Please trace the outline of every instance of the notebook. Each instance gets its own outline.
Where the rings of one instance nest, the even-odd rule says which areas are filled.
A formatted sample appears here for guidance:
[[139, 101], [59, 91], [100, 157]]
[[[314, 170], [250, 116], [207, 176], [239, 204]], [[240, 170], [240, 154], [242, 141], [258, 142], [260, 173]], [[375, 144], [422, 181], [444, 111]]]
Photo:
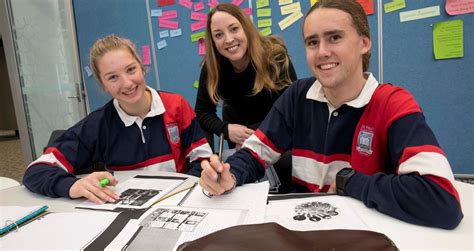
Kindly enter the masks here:
[[17, 206], [0, 206], [0, 222], [1, 226], [0, 231], [0, 235], [4, 235], [10, 231], [19, 228], [23, 224], [35, 219], [39, 216], [45, 214], [48, 207], [47, 205], [42, 205], [38, 206], [25, 207]]

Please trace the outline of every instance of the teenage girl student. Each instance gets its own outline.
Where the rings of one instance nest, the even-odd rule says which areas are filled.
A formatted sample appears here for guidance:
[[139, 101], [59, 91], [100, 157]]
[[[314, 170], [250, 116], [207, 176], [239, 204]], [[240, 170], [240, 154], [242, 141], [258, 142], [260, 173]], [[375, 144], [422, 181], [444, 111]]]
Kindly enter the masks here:
[[[208, 13], [206, 31], [206, 53], [203, 66], [201, 71], [195, 109], [200, 125], [205, 131], [219, 135], [223, 133], [230, 148], [240, 148], [244, 141], [250, 136], [263, 120], [271, 108], [273, 104], [286, 89], [297, 77], [288, 55], [287, 50], [281, 38], [271, 36], [267, 37], [262, 35], [241, 8], [232, 4], [225, 3], [218, 5]], [[280, 177], [285, 172], [286, 179], [291, 179], [291, 167], [284, 171], [276, 163], [275, 168]], [[216, 115], [216, 106], [220, 99], [223, 104], [223, 111], [222, 120]]]
[[90, 50], [90, 65], [96, 78], [113, 99], [102, 107], [87, 116], [69, 129], [46, 149], [45, 153], [28, 166], [23, 179], [24, 185], [31, 191], [53, 197], [86, 198], [97, 203], [112, 202], [118, 199], [117, 195], [107, 187], [102, 187], [99, 182], [106, 178], [110, 180], [109, 185], [115, 186], [119, 181], [108, 172], [94, 172], [82, 178], [75, 177], [75, 173], [85, 169], [96, 163], [104, 163], [108, 170], [153, 170], [186, 173], [198, 176], [201, 170], [200, 161], [209, 157], [211, 150], [197, 121], [194, 111], [184, 98], [178, 95], [155, 90], [146, 85], [144, 75], [145, 71], [134, 45], [130, 40], [112, 35], [96, 41]]

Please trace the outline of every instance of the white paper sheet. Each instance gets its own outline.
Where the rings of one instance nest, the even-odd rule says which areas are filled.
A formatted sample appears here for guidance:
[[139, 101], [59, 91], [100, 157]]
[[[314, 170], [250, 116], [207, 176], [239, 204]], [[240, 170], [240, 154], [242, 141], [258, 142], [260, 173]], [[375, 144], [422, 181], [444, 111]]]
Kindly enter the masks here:
[[269, 187], [268, 181], [259, 183], [247, 184], [236, 187], [234, 191], [231, 193], [219, 196], [215, 196], [211, 198], [206, 197], [202, 192], [202, 188], [199, 184], [194, 188], [181, 205], [187, 207], [203, 208], [226, 209], [241, 209], [248, 210], [249, 213], [244, 222], [244, 224], [253, 224], [262, 223], [264, 220]]
[[223, 209], [203, 209], [180, 207], [154, 207], [147, 211], [137, 220], [131, 220], [110, 244], [106, 248], [106, 250], [174, 250], [182, 243], [196, 239], [216, 231], [229, 227], [241, 224], [247, 214], [247, 210]]
[[340, 196], [335, 195], [333, 196], [323, 196], [294, 199], [278, 200], [274, 201], [270, 200], [266, 210], [265, 222], [275, 222], [289, 229], [302, 231], [307, 230], [340, 229], [353, 229], [370, 230], [369, 228], [356, 213], [352, 210]]
[[66, 213], [50, 213], [23, 226], [16, 231], [11, 232], [0, 239], [0, 250], [79, 250], [83, 248], [94, 239], [108, 227], [116, 217], [118, 213], [106, 212], [70, 212]]
[[173, 179], [161, 178], [157, 175], [156, 178], [141, 178], [137, 176], [120, 183], [115, 187], [109, 187], [115, 192], [120, 195], [120, 200], [118, 200], [114, 203], [107, 203], [100, 205], [90, 201], [86, 201], [77, 206], [76, 208], [101, 209], [112, 210], [118, 207], [125, 208], [132, 208], [137, 209], [148, 208], [164, 196], [187, 180], [185, 179]]

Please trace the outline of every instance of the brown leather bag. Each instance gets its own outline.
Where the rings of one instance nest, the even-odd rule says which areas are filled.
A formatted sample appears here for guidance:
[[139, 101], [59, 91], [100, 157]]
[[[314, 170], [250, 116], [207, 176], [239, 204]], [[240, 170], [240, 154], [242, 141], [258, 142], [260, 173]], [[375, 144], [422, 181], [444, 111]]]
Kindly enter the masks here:
[[178, 248], [179, 251], [200, 250], [212, 251], [231, 250], [257, 250], [261, 251], [268, 250], [316, 250], [320, 251], [327, 250], [335, 251], [342, 250], [365, 250], [363, 251], [372, 250], [380, 251], [389, 250], [398, 250], [394, 243], [386, 236], [380, 233], [370, 231], [358, 230], [329, 230], [307, 231], [297, 231], [289, 230], [276, 223], [266, 223], [260, 224], [236, 226], [221, 230], [195, 240], [181, 244]]

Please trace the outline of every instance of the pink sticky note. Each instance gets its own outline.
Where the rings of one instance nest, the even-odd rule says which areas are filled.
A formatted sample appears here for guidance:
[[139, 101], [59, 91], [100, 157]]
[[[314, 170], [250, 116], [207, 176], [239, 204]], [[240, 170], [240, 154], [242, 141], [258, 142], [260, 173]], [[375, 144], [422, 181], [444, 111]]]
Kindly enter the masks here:
[[149, 65], [151, 64], [150, 55], [150, 49], [148, 45], [142, 45], [142, 61], [143, 65]]
[[211, 0], [208, 2], [208, 6], [210, 6], [212, 8], [216, 7], [219, 3], [217, 0]]
[[175, 3], [174, 0], [158, 0], [158, 6], [162, 7], [161, 6], [173, 5]]
[[470, 13], [474, 13], [474, 0], [447, 0], [446, 3], [445, 7], [446, 11], [449, 15], [456, 15]]
[[205, 13], [197, 12], [193, 11], [191, 14], [191, 20], [193, 20], [206, 21], [207, 19], [207, 14]]
[[251, 14], [252, 16], [252, 8], [245, 8], [244, 11], [245, 14], [250, 16]]
[[242, 4], [243, 0], [233, 0], [232, 3], [233, 4], [237, 6], [240, 6]]
[[204, 20], [196, 22], [192, 24], [191, 25], [191, 29], [193, 32], [199, 30], [204, 29], [206, 26], [206, 21]]
[[203, 2], [198, 2], [200, 3], [195, 3], [194, 6], [194, 11], [199, 11], [204, 9], [205, 7]]
[[179, 23], [177, 21], [173, 21], [165, 19], [159, 19], [159, 27], [162, 28], [177, 29], [179, 27]]
[[178, 17], [177, 10], [171, 10], [167, 11], [163, 11], [162, 13], [162, 17], [161, 15], [160, 19], [167, 19], [176, 18]]
[[205, 40], [203, 39], [199, 39], [198, 42], [199, 46], [198, 51], [199, 55], [203, 56], [204, 54], [205, 56]]
[[189, 9], [192, 9], [193, 3], [189, 0], [179, 0], [179, 5], [183, 6]]

